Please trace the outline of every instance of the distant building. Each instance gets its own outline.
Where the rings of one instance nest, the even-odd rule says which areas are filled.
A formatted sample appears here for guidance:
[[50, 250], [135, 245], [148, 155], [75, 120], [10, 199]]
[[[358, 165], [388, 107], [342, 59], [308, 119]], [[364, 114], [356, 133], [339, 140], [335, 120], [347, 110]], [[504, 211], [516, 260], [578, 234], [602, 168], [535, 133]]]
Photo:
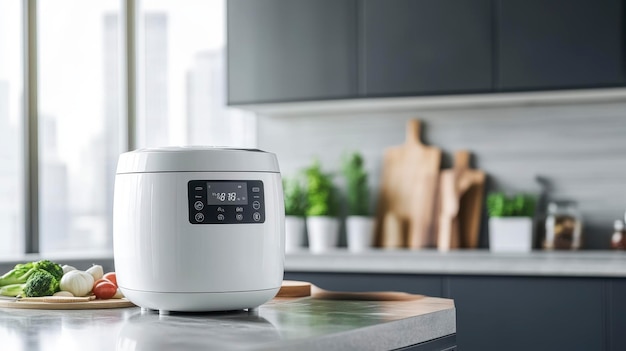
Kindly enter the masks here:
[[22, 218], [23, 198], [22, 194], [23, 184], [21, 183], [23, 166], [20, 155], [21, 145], [19, 145], [18, 130], [17, 126], [12, 126], [9, 121], [9, 83], [5, 81], [0, 81], [0, 161], [0, 205], [0, 249], [0, 255], [19, 252], [23, 246], [23, 237], [20, 230], [21, 226], [20, 222]]
[[53, 251], [62, 248], [66, 248], [70, 237], [69, 228], [70, 215], [69, 206], [68, 172], [66, 163], [59, 159], [58, 151], [56, 118], [42, 114], [40, 118], [40, 130], [43, 134], [40, 140], [40, 156], [42, 171], [40, 175], [40, 234], [45, 231], [46, 235], [40, 235], [40, 247], [42, 251]]
[[144, 51], [138, 55], [143, 58], [143, 62], [145, 69], [145, 79], [143, 83], [138, 85], [143, 89], [145, 101], [143, 105], [144, 117], [141, 130], [145, 132], [140, 135], [140, 144], [147, 147], [161, 146], [169, 140], [168, 101], [168, 61], [167, 57], [168, 43], [168, 22], [166, 14], [160, 13], [148, 13], [143, 17], [144, 29], [143, 33], [145, 45]]
[[237, 146], [241, 147], [254, 146], [256, 139], [256, 121], [253, 113], [227, 108], [226, 103], [226, 82], [225, 51], [223, 50], [205, 51], [196, 54], [192, 68], [187, 73], [187, 131], [188, 143], [196, 145], [227, 146]]

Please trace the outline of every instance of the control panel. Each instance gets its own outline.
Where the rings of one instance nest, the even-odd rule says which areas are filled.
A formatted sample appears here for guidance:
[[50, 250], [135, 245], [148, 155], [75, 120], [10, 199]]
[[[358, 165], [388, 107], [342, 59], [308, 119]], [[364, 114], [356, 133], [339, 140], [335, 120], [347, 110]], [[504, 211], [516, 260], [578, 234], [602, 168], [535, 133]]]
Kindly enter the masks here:
[[259, 180], [190, 180], [188, 184], [189, 223], [194, 224], [228, 224], [251, 223], [263, 223], [265, 219], [264, 190], [263, 182]]

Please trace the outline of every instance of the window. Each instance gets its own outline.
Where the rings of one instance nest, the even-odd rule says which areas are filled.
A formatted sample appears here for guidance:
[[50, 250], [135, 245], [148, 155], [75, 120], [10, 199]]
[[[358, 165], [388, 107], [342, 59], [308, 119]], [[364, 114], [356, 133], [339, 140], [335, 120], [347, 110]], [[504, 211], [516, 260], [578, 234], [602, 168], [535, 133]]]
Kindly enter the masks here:
[[51, 1], [39, 1], [38, 10], [39, 94], [39, 150], [40, 238], [39, 245], [42, 252], [90, 249], [100, 249], [111, 247], [111, 215], [113, 178], [115, 174], [114, 162], [121, 151], [119, 143], [119, 65], [120, 59], [117, 40], [119, 32], [120, 2], [116, 0], [55, 0]]
[[137, 146], [150, 147], [170, 145], [203, 145], [253, 147], [256, 143], [256, 134], [255, 116], [250, 113], [226, 108], [226, 67], [225, 62], [226, 26], [225, 1], [187, 0], [174, 1], [164, 0], [142, 0], [140, 4], [138, 23], [138, 101]]
[[[110, 250], [112, 246], [112, 213], [115, 170], [119, 154], [133, 144], [136, 148], [174, 145], [218, 145], [240, 147], [254, 147], [256, 143], [256, 120], [253, 114], [226, 108], [225, 103], [225, 1], [182, 0], [174, 2], [167, 0], [49, 0], [27, 1], [0, 1], [0, 143], [3, 162], [0, 171], [0, 254], [29, 251], [52, 252], [67, 251], [78, 252]], [[25, 140], [26, 115], [21, 102], [35, 96], [37, 133], [30, 129]], [[27, 207], [37, 203], [38, 213], [31, 214], [38, 230], [28, 231], [26, 227]], [[25, 71], [33, 74], [35, 89], [24, 90]], [[134, 77], [137, 89], [126, 94], [126, 75]], [[136, 38], [135, 47], [127, 56], [125, 38]], [[136, 15], [127, 28], [125, 9], [130, 6]], [[32, 195], [27, 194], [25, 183], [39, 179]], [[37, 44], [32, 56], [23, 57], [22, 52], [33, 43]], [[29, 36], [15, 34], [35, 25], [38, 30]], [[29, 140], [37, 140], [38, 150], [24, 149]], [[35, 70], [24, 64], [33, 56], [37, 63]], [[136, 101], [136, 112], [128, 108], [127, 101]], [[36, 10], [36, 16], [28, 16], [24, 7]], [[136, 61], [126, 69], [126, 64], [131, 58]], [[29, 249], [28, 241], [39, 243]], [[36, 160], [35, 166], [24, 167]]]
[[21, 40], [23, 32], [22, 7], [21, 1], [0, 1], [0, 161], [0, 257], [18, 254], [24, 250], [24, 192], [25, 186], [23, 172], [25, 160], [23, 152], [24, 132], [22, 120], [23, 112], [22, 102], [23, 90], [23, 48]]

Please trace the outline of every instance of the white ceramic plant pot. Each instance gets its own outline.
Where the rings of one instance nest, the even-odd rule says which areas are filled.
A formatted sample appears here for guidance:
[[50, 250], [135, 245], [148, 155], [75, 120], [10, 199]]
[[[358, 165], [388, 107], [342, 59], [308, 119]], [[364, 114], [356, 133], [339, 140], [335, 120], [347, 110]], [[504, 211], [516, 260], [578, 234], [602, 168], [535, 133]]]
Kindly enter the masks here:
[[320, 216], [314, 216], [310, 217], [307, 217], [306, 222], [310, 251], [313, 253], [322, 253], [334, 248], [338, 245], [339, 231], [339, 221], [336, 217]]
[[299, 250], [303, 246], [305, 234], [305, 221], [304, 217], [294, 216], [285, 216], [285, 252], [293, 252]]
[[531, 217], [494, 217], [489, 219], [489, 244], [491, 252], [530, 252], [532, 249], [532, 236], [533, 222]]
[[362, 216], [348, 216], [346, 219], [347, 243], [349, 252], [360, 252], [368, 250], [372, 247], [374, 238], [374, 220], [372, 217]]

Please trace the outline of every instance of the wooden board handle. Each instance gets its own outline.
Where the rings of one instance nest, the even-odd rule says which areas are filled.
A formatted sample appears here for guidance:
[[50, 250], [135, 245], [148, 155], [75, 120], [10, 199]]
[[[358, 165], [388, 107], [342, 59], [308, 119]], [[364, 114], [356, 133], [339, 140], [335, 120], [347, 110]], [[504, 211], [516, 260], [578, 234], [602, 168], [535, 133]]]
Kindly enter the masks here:
[[413, 144], [422, 145], [421, 138], [421, 126], [420, 121], [416, 119], [412, 119], [407, 122], [406, 131], [406, 141], [405, 139], [406, 144]]

